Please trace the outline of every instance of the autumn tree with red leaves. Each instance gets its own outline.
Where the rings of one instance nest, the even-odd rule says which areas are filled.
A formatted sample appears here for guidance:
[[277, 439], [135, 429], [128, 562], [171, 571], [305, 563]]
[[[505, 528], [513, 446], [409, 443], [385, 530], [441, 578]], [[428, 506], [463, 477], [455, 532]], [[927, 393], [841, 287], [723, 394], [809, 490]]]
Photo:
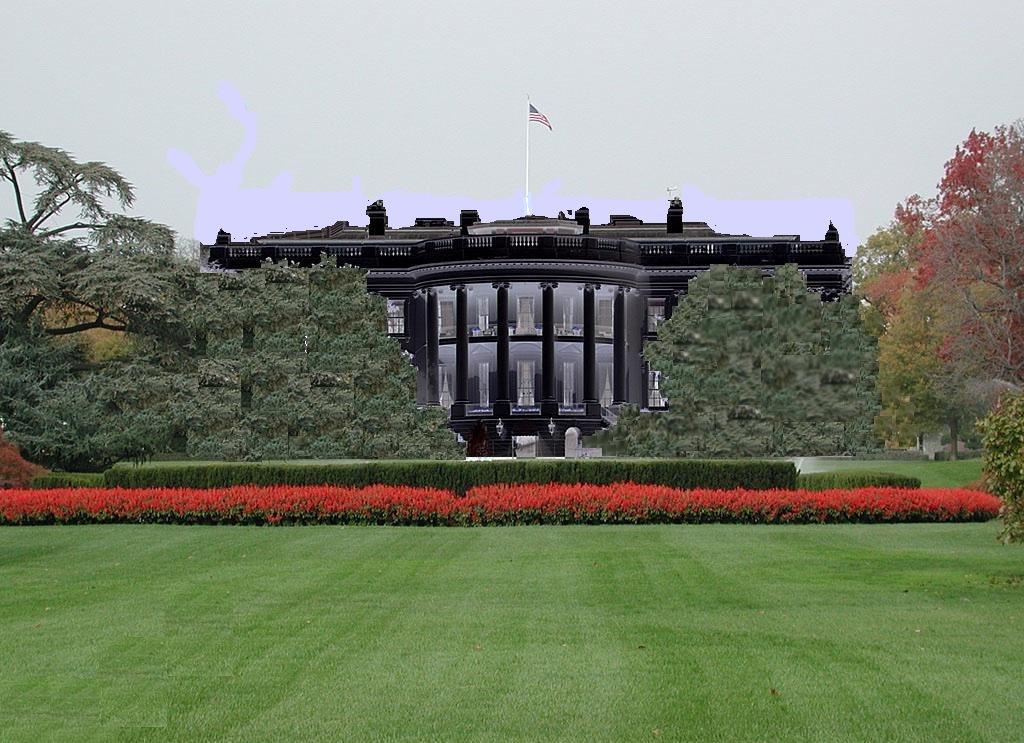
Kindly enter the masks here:
[[917, 202], [918, 208], [902, 217], [909, 223], [920, 222], [923, 237], [914, 254], [916, 287], [939, 289], [959, 318], [957, 325], [947, 338], [942, 351], [949, 361], [973, 366], [980, 375], [1005, 388], [1020, 389], [1024, 384], [1024, 119], [1012, 126], [999, 127], [991, 134], [972, 131], [947, 164], [935, 199]]
[[9, 484], [20, 488], [28, 485], [32, 478], [45, 472], [43, 468], [28, 461], [23, 458], [17, 445], [7, 440], [4, 435], [4, 429], [0, 425], [0, 487]]
[[949, 426], [953, 457], [960, 428], [982, 414], [1002, 389], [1020, 389], [1024, 383], [1024, 123], [998, 128], [991, 134], [972, 131], [947, 163], [935, 197], [927, 199], [915, 195], [898, 205], [892, 222], [872, 235], [859, 249], [853, 272], [867, 325], [880, 337], [879, 385], [883, 408], [876, 427], [886, 439], [905, 441], [913, 432]]

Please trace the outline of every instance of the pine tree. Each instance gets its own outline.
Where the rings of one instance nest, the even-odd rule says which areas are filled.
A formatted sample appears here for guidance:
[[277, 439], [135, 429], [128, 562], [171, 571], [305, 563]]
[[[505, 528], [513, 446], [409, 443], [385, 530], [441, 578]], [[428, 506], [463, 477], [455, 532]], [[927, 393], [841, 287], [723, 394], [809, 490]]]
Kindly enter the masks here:
[[448, 458], [462, 455], [442, 410], [419, 410], [415, 403], [415, 372], [396, 340], [386, 334], [385, 299], [367, 292], [364, 270], [350, 267], [338, 268], [326, 262], [309, 270], [273, 264], [235, 274], [204, 275], [200, 291], [202, 298], [197, 329], [204, 351], [197, 368], [195, 400], [189, 416], [188, 452], [195, 457], [219, 459], [356, 458]]
[[835, 454], [872, 448], [871, 427], [877, 407], [874, 339], [864, 329], [853, 297], [826, 304], [807, 290], [805, 280], [794, 265], [780, 267], [773, 277], [762, 277], [760, 270], [717, 265], [691, 282], [687, 293], [668, 321], [658, 326], [659, 339], [644, 350], [651, 367], [662, 371], [663, 389], [671, 407], [664, 413], [645, 414], [633, 408], [624, 410], [610, 437], [628, 453], [640, 456], [738, 456]]

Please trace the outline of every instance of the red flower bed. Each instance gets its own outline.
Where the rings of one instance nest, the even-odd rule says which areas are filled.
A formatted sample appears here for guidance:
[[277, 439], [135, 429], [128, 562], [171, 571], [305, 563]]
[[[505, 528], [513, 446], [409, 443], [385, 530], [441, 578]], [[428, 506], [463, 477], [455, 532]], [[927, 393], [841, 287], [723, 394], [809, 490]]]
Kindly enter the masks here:
[[148, 489], [98, 488], [0, 491], [0, 524], [109, 523], [254, 524], [294, 524], [487, 525], [635, 523], [799, 523], [981, 521], [996, 517], [1001, 501], [986, 493], [964, 489], [921, 489], [869, 488], [819, 491], [783, 490], [680, 490], [662, 486], [622, 483], [610, 485], [553, 484], [496, 485], [473, 488], [462, 498], [446, 490], [392, 486], [357, 488], [334, 486], [263, 486], [251, 485], [209, 489]]

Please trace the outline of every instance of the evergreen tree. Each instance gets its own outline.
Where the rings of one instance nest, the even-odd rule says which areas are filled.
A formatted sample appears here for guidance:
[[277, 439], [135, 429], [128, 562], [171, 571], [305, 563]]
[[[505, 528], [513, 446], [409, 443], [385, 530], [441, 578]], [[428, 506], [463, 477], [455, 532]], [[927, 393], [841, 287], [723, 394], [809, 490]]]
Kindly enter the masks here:
[[364, 270], [351, 267], [338, 268], [326, 262], [310, 270], [271, 264], [235, 274], [207, 275], [201, 283], [198, 333], [204, 350], [196, 373], [194, 403], [188, 418], [190, 455], [218, 459], [353, 458], [446, 458], [462, 456], [442, 410], [419, 410], [415, 403], [415, 372], [397, 341], [386, 334], [385, 299], [367, 292]]
[[863, 328], [855, 298], [849, 297], [828, 304], [807, 290], [805, 280], [794, 265], [780, 267], [773, 277], [763, 278], [759, 270], [717, 266], [693, 280], [671, 319], [659, 325], [657, 341], [648, 345], [644, 354], [652, 368], [660, 370], [670, 410], [650, 415], [633, 408], [625, 408], [610, 437], [629, 454], [641, 456], [737, 456], [833, 454], [872, 448], [871, 426], [877, 408], [874, 340]]
[[134, 189], [119, 173], [101, 162], [80, 162], [61, 149], [17, 140], [0, 131], [0, 182], [10, 190], [12, 208], [0, 228], [0, 412], [12, 440], [20, 444], [28, 458], [54, 467], [81, 470], [102, 468], [121, 458], [143, 458], [167, 445], [171, 379], [189, 339], [185, 323], [195, 271], [175, 255], [171, 231], [162, 225], [120, 213], [134, 205]]

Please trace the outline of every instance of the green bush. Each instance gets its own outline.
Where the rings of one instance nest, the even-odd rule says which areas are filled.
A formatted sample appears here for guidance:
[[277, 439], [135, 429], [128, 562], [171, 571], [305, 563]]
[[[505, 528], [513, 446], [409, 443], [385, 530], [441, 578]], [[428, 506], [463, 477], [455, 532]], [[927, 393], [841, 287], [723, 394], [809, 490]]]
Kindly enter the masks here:
[[921, 482], [918, 478], [901, 474], [882, 472], [853, 470], [845, 471], [836, 471], [815, 473], [799, 474], [797, 478], [797, 485], [798, 489], [813, 490], [846, 489], [868, 487], [884, 487], [921, 488]]
[[908, 461], [930, 461], [929, 456], [923, 452], [915, 450], [884, 449], [879, 451], [866, 452], [853, 455], [853, 459], [864, 460]]
[[348, 463], [220, 463], [204, 464], [117, 466], [103, 473], [106, 486], [138, 487], [219, 487], [240, 484], [331, 484], [353, 486], [388, 484], [450, 489], [460, 494], [477, 485], [505, 483], [546, 483], [550, 482], [606, 484], [616, 482], [658, 484], [680, 488], [749, 489], [793, 488], [796, 484], [796, 471], [792, 462], [743, 460], [599, 460], [468, 461], [438, 460], [402, 461], [384, 460]]
[[[977, 459], [983, 457], [984, 452], [980, 450], [972, 450], [968, 449], [959, 451], [957, 458], [959, 460]], [[951, 461], [950, 458], [949, 452], [943, 451], [937, 451], [934, 456], [934, 461]]]
[[1005, 396], [990, 414], [978, 424], [983, 436], [983, 444], [986, 451], [984, 465], [990, 492], [1002, 499], [1003, 505], [1001, 513], [1005, 525], [999, 537], [1005, 543], [1024, 542], [1024, 393]]
[[52, 472], [32, 478], [29, 488], [36, 489], [71, 488], [98, 487], [104, 487], [105, 482], [103, 473], [86, 473]]

